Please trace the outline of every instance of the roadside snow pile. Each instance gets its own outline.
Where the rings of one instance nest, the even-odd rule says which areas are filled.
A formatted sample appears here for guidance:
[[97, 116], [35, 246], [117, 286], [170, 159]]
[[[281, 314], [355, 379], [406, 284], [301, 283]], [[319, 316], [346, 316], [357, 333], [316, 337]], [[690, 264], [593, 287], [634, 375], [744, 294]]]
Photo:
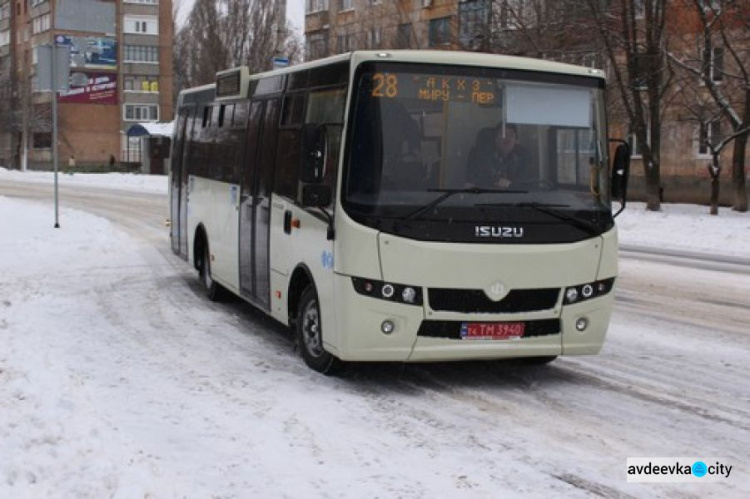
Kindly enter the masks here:
[[[168, 193], [168, 177], [164, 175], [151, 175], [116, 173], [96, 174], [88, 174], [82, 173], [68, 174], [60, 170], [58, 182], [60, 186], [88, 186], [113, 189], [159, 193]], [[8, 170], [0, 166], [0, 179], [4, 179], [34, 183], [54, 184], [54, 172], [49, 172]]]
[[709, 207], [683, 204], [661, 204], [661, 212], [650, 212], [645, 209], [645, 203], [629, 203], [626, 209], [616, 220], [619, 230], [619, 240], [622, 245], [699, 252], [721, 255], [730, 255], [750, 258], [750, 213], [737, 213], [728, 208], [721, 208], [719, 216], [712, 216], [708, 214]]

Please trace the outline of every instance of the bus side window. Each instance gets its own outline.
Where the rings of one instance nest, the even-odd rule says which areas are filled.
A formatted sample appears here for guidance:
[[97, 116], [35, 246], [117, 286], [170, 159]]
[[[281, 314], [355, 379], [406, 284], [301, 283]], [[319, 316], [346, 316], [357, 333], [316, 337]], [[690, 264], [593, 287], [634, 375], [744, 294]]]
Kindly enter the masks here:
[[244, 101], [236, 103], [232, 122], [232, 126], [236, 128], [240, 128], [244, 129], [246, 125], [249, 105], [249, 101]]
[[281, 128], [278, 132], [278, 142], [276, 160], [276, 171], [274, 177], [274, 192], [293, 200], [297, 200], [297, 196], [299, 173], [300, 151], [301, 144], [299, 128], [293, 129], [285, 129]]
[[342, 123], [346, 96], [346, 87], [337, 87], [311, 91], [309, 95], [305, 118], [305, 124], [323, 124], [326, 128], [327, 152], [326, 163], [324, 167], [324, 174], [323, 183], [334, 189], [341, 143]]
[[300, 126], [302, 122], [306, 94], [303, 92], [289, 93], [284, 97], [282, 109], [281, 127]]
[[202, 128], [201, 124], [203, 120], [204, 112], [198, 111], [193, 118], [193, 123], [188, 139], [188, 154], [187, 152], [188, 163], [187, 168], [190, 175], [204, 176], [204, 161], [202, 157], [203, 149], [200, 140], [200, 136]]
[[274, 178], [274, 192], [293, 200], [298, 199], [299, 168], [301, 140], [300, 132], [306, 100], [306, 91], [295, 91], [286, 95], [283, 99], [277, 141], [276, 168]]

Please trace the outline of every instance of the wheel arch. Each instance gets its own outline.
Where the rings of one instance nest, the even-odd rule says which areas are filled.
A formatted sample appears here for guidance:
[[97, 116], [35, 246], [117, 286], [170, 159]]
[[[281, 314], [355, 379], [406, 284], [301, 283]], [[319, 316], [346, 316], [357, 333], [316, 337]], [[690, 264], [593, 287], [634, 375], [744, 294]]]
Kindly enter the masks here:
[[288, 321], [290, 325], [294, 325], [297, 318], [298, 309], [300, 300], [304, 291], [308, 286], [312, 286], [317, 292], [314, 279], [310, 270], [305, 264], [299, 264], [294, 270], [291, 277], [287, 294], [288, 298], [287, 303]]

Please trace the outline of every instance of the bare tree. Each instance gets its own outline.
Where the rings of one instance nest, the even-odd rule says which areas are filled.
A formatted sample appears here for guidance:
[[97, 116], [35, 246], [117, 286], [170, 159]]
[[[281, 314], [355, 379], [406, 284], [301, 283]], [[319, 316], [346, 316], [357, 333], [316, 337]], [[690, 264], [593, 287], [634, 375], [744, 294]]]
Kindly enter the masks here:
[[684, 6], [698, 18], [700, 32], [694, 50], [680, 53], [670, 52], [670, 59], [676, 66], [688, 73], [693, 80], [700, 80], [706, 92], [711, 98], [722, 118], [731, 125], [733, 133], [729, 137], [734, 141], [732, 164], [733, 210], [744, 212], [748, 211], [748, 198], [745, 177], [745, 161], [750, 123], [750, 32], [750, 14], [747, 1], [716, 0], [712, 2], [697, 0], [684, 0]]
[[713, 98], [692, 74], [688, 72], [687, 76], [681, 80], [681, 108], [686, 112], [686, 116], [683, 120], [697, 125], [699, 132], [698, 140], [699, 151], [703, 150], [710, 155], [711, 159], [706, 165], [710, 181], [710, 195], [709, 202], [711, 215], [718, 215], [718, 208], [720, 192], [720, 177], [723, 170], [720, 157], [723, 150], [740, 136], [749, 132], [750, 128], [745, 128], [726, 132], [727, 128], [722, 126], [725, 121], [725, 115], [721, 108], [717, 105]]
[[643, 160], [648, 210], [656, 211], [660, 210], [661, 192], [660, 165], [661, 127], [665, 111], [670, 101], [669, 94], [674, 78], [666, 61], [667, 39], [666, 32], [667, 0], [644, 0], [636, 2], [625, 0], [606, 2], [599, 0], [586, 0], [593, 25], [604, 47], [616, 88], [619, 93], [633, 135], [639, 147]]
[[288, 26], [285, 19], [284, 0], [196, 0], [185, 25], [176, 35], [174, 65], [178, 89], [214, 82], [216, 72], [235, 66], [247, 65], [252, 73], [271, 69], [273, 56], [284, 50], [289, 58], [300, 57], [301, 43]]

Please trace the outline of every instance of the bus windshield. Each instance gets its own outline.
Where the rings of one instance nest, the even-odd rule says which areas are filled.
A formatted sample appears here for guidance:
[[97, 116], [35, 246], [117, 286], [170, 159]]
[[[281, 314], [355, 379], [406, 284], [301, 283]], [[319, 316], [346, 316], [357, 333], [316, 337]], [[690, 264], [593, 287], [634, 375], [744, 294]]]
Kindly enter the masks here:
[[[581, 239], [612, 228], [604, 106], [603, 83], [597, 78], [500, 69], [391, 63], [371, 63], [361, 66], [356, 75], [342, 195], [343, 206], [356, 220], [388, 231], [389, 221], [484, 222], [501, 219], [505, 222], [532, 223], [571, 227]], [[559, 226], [547, 242], [575, 239], [572, 235], [560, 236]]]

